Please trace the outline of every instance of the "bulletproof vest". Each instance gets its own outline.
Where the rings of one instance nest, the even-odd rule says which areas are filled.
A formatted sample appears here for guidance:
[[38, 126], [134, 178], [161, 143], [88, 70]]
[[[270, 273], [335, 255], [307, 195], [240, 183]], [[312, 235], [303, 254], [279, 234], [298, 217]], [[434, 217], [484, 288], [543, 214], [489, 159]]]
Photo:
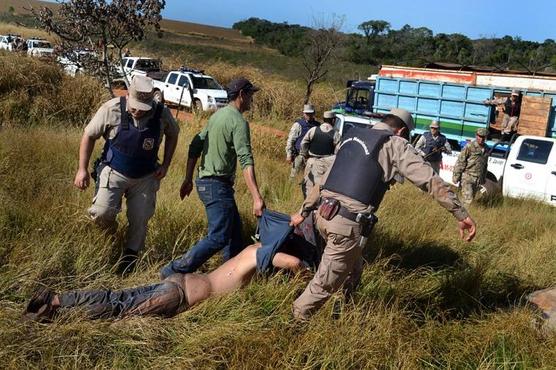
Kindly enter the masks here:
[[509, 115], [511, 117], [516, 117], [520, 115], [521, 101], [520, 103], [519, 98], [517, 99], [515, 104], [512, 109], [512, 105], [511, 98], [508, 98], [505, 103], [505, 107], [504, 109], [505, 113]]
[[132, 124], [132, 118], [126, 108], [126, 101], [125, 97], [120, 97], [120, 103], [121, 121], [119, 129], [115, 137], [106, 141], [101, 160], [115, 170], [130, 178], [139, 178], [154, 172], [157, 167], [158, 153], [161, 130], [161, 125], [160, 121], [163, 105], [158, 103], [152, 117], [144, 128], [140, 129]]
[[300, 120], [296, 121], [301, 127], [302, 129], [300, 134], [298, 138], [296, 139], [295, 144], [295, 148], [298, 153], [300, 150], [301, 142], [307, 132], [313, 127], [318, 127], [321, 123], [315, 120], [311, 121], [307, 121], [304, 119], [298, 119]]
[[383, 170], [378, 162], [378, 154], [383, 144], [393, 135], [389, 131], [372, 129], [361, 127], [354, 127], [347, 132], [343, 139], [328, 177], [324, 185], [325, 189], [347, 196], [364, 204], [378, 208], [387, 189], [389, 185], [383, 182]]
[[[423, 135], [426, 141], [425, 147], [423, 151], [427, 156], [426, 160], [430, 162], [437, 162], [442, 160], [442, 153], [440, 150], [446, 143], [446, 137], [440, 133], [435, 140], [434, 136], [429, 132], [425, 132]], [[437, 149], [438, 151], [434, 153], [433, 152], [434, 149]]]
[[320, 156], [333, 155], [335, 150], [334, 139], [335, 131], [331, 130], [327, 132], [322, 131], [321, 127], [316, 127], [314, 135], [309, 146], [309, 153]]

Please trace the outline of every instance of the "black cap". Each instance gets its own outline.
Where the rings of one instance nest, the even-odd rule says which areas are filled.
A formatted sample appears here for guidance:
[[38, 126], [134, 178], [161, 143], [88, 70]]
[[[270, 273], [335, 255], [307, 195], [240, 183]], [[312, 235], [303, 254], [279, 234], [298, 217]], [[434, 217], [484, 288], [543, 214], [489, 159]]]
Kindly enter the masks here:
[[241, 77], [242, 78], [237, 78], [231, 81], [227, 86], [227, 91], [229, 95], [233, 96], [238, 95], [241, 90], [246, 91], [250, 91], [255, 92], [260, 90], [258, 87], [253, 85], [250, 81], [245, 78]]

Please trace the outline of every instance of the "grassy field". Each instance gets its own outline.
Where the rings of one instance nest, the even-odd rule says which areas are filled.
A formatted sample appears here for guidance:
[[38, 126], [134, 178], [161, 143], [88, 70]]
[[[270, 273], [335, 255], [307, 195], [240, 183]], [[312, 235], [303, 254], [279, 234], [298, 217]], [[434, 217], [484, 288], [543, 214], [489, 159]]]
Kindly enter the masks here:
[[[107, 95], [98, 83], [87, 78], [67, 79], [56, 67], [23, 57], [0, 54], [0, 249], [0, 363], [3, 368], [183, 368], [187, 369], [238, 368], [308, 369], [319, 368], [547, 369], [556, 367], [556, 335], [538, 332], [532, 324], [538, 315], [525, 304], [523, 297], [535, 289], [556, 285], [556, 255], [554, 237], [556, 209], [535, 202], [506, 199], [487, 205], [476, 204], [469, 209], [479, 225], [477, 240], [467, 244], [458, 239], [455, 220], [425, 194], [407, 184], [396, 186], [388, 193], [378, 214], [379, 222], [365, 250], [365, 267], [362, 282], [352, 301], [337, 295], [309, 322], [301, 325], [290, 318], [291, 303], [308, 282], [301, 276], [258, 277], [246, 288], [225, 297], [210, 299], [173, 319], [137, 318], [120, 321], [86, 321], [78, 313], [49, 325], [21, 321], [20, 315], [35, 287], [44, 284], [58, 290], [107, 287], [120, 288], [158, 281], [158, 269], [170, 259], [181, 254], [206, 233], [206, 216], [196, 194], [182, 202], [178, 198], [189, 140], [205, 124], [206, 116], [183, 122], [178, 148], [168, 175], [161, 185], [155, 217], [151, 220], [147, 243], [136, 272], [122, 279], [113, 270], [122, 246], [126, 220], [120, 215], [120, 230], [112, 239], [94, 227], [84, 214], [92, 198], [92, 189], [81, 192], [71, 185], [77, 165], [77, 149], [83, 125]], [[263, 86], [250, 117], [258, 124], [286, 129], [297, 110], [303, 83], [248, 65], [236, 65], [225, 60], [212, 60], [209, 71], [223, 81], [242, 73]], [[289, 213], [298, 210], [302, 195], [297, 185], [288, 181], [289, 169], [284, 162], [284, 141], [269, 132], [253, 127], [252, 138], [258, 179], [268, 208]], [[255, 220], [250, 213], [251, 202], [244, 181], [238, 176], [237, 195], [246, 241], [254, 232]], [[334, 98], [334, 89], [325, 84], [315, 94], [321, 110]], [[210, 271], [221, 262], [216, 256], [201, 271]]]

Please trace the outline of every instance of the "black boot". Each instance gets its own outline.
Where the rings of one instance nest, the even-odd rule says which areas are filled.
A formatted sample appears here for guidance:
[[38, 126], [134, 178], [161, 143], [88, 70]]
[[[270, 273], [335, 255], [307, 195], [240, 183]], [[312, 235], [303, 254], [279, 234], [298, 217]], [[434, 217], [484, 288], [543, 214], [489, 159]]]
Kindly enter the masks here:
[[121, 258], [120, 258], [118, 266], [118, 270], [117, 270], [119, 274], [128, 274], [134, 271], [138, 258], [138, 252], [130, 249], [126, 248], [123, 253]]

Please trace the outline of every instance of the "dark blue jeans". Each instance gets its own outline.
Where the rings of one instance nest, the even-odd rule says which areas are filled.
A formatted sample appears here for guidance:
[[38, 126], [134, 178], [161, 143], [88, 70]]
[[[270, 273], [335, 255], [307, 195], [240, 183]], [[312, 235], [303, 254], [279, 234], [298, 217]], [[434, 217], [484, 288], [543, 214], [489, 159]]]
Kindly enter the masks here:
[[186, 253], [181, 257], [171, 262], [161, 269], [161, 276], [166, 277], [174, 273], [190, 273], [194, 272], [211, 257], [222, 249], [225, 261], [236, 255], [244, 248], [241, 235], [241, 222], [237, 206], [234, 197], [234, 190], [231, 183], [213, 178], [201, 178], [196, 180], [197, 192], [205, 207], [208, 221], [208, 235], [197, 243]]
[[60, 306], [61, 311], [74, 308], [80, 308], [85, 311], [86, 315], [92, 319], [107, 318], [118, 318], [125, 317], [129, 315], [157, 315], [167, 317], [171, 317], [185, 310], [188, 306], [185, 291], [183, 287], [172, 281], [167, 280], [160, 283], [115, 291], [107, 289], [95, 290], [73, 291], [59, 294]]

